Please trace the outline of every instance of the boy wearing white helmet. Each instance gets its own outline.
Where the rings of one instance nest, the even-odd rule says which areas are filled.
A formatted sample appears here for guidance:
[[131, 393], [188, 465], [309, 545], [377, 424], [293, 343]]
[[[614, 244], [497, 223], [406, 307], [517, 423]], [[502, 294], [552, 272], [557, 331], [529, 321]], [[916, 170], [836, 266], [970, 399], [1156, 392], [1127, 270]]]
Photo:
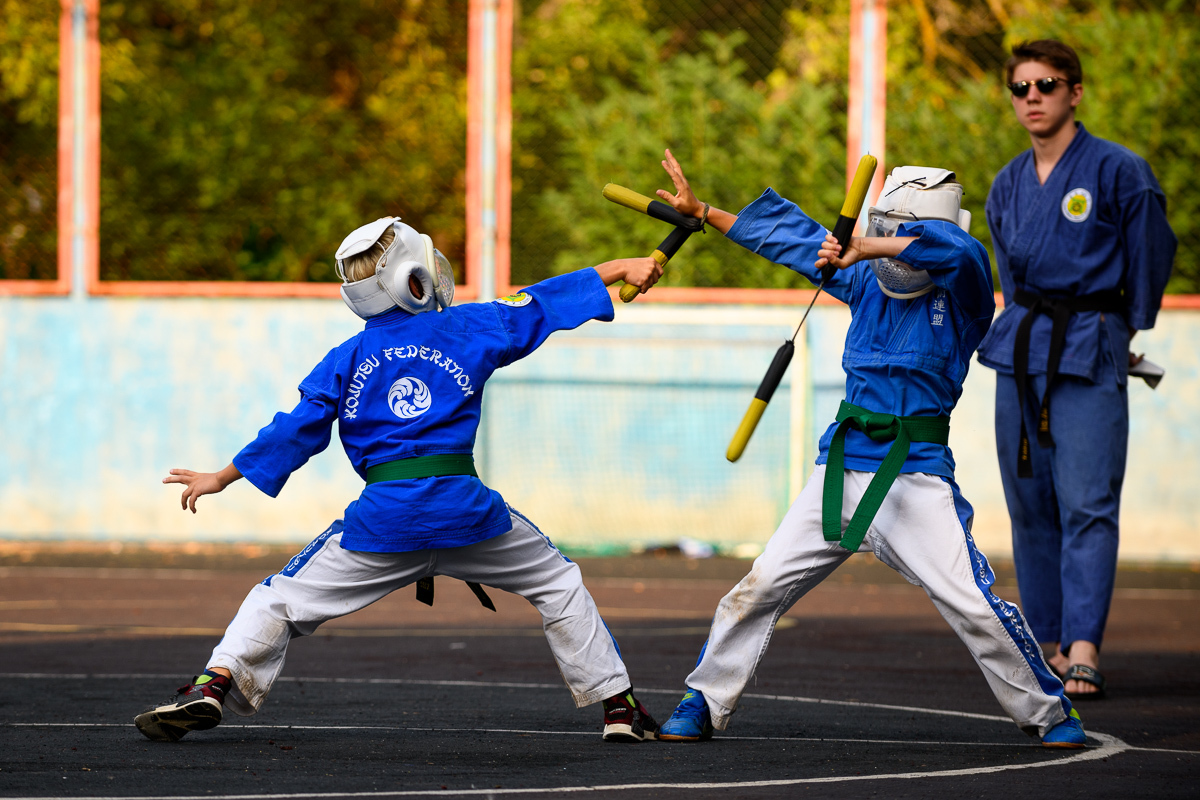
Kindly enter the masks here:
[[619, 280], [648, 289], [661, 277], [661, 267], [652, 258], [619, 259], [550, 279], [495, 302], [453, 306], [454, 285], [451, 267], [429, 238], [392, 216], [359, 228], [346, 238], [336, 254], [344, 301], [365, 323], [364, 331], [331, 350], [300, 385], [301, 401], [293, 411], [280, 414], [222, 470], [212, 474], [173, 469], [163, 483], [184, 484], [182, 506], [194, 512], [197, 498], [219, 492], [241, 476], [274, 498], [292, 473], [328, 445], [335, 419], [343, 448], [366, 487], [344, 514], [278, 572], [253, 588], [208, 661], [207, 668], [167, 702], [136, 716], [135, 725], [149, 739], [174, 742], [190, 731], [216, 727], [226, 704], [240, 716], [255, 714], [281, 671], [289, 639], [313, 633], [321, 623], [364, 607], [398, 589], [417, 583], [419, 599], [432, 604], [434, 575], [446, 575], [467, 581], [484, 605], [495, 610], [479, 583], [525, 596], [541, 613], [552, 653], [578, 707], [604, 701], [604, 740], [636, 742], [653, 738], [658, 725], [635, 698], [620, 653], [574, 563], [561, 554], [544, 534], [477, 478], [472, 456], [484, 385], [494, 371], [532, 353], [553, 331], [573, 329], [591, 319], [612, 320], [614, 308], [605, 287]]
[[765, 652], [779, 617], [855, 552], [870, 552], [924, 590], [970, 651], [1002, 706], [1020, 728], [1050, 747], [1084, 747], [1083, 727], [1016, 606], [992, 594], [993, 572], [971, 537], [972, 510], [954, 482], [954, 461], [947, 445], [950, 414], [959, 398], [972, 355], [990, 325], [995, 308], [989, 260], [983, 246], [966, 232], [970, 217], [959, 209], [962, 188], [947, 169], [899, 167], [889, 175], [877, 204], [869, 212], [868, 237], [855, 237], [841, 254], [836, 239], [794, 204], [770, 190], [735, 216], [698, 201], [678, 163], [668, 151], [664, 163], [677, 192], [657, 192], [681, 213], [702, 218], [742, 246], [804, 275], [850, 307], [852, 317], [845, 344], [846, 399], [820, 441], [820, 453], [813, 474], [746, 577], [720, 603], [696, 667], [686, 679], [685, 696], [657, 736], [663, 741], [699, 741], [726, 727]]

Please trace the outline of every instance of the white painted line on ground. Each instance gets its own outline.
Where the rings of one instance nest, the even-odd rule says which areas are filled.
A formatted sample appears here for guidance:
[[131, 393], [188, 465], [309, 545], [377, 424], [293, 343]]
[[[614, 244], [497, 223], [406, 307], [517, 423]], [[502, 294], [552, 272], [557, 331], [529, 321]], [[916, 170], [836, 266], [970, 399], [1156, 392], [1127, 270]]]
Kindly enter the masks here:
[[1128, 751], [1161, 753], [1176, 754], [1200, 755], [1200, 751], [1193, 751], [1173, 749], [1127, 746]]
[[[627, 790], [710, 789], [749, 789], [872, 780], [898, 780], [979, 775], [1076, 763], [1108, 758], [1132, 750], [1153, 750], [1149, 748], [1133, 748], [1115, 736], [1089, 731], [1089, 737], [1101, 744], [1064, 756], [1031, 763], [936, 771], [714, 783], [666, 783], [507, 789], [451, 790], [404, 790], [367, 792], [283, 793], [179, 796], [175, 795], [109, 796], [77, 797], [72, 800], [318, 800], [322, 798], [375, 798], [433, 796], [484, 796], [589, 792]], [[440, 681], [393, 679], [297, 678], [283, 679], [295, 682], [365, 684], [396, 684], [544, 689], [560, 689], [558, 684], [495, 683], [479, 681]], [[758, 699], [849, 706], [1008, 722], [1006, 717], [925, 708], [775, 695], [743, 695]], [[13, 673], [0, 675], [0, 679], [81, 679], [79, 674]], [[175, 679], [179, 676], [128, 674], [90, 677], [164, 679]], [[547, 733], [543, 731], [510, 731], [502, 730], [413, 728], [422, 731], [454, 730], [480, 732]], [[795, 739], [760, 737], [772, 741], [815, 741], [870, 742], [874, 740], [828, 739]], [[127, 727], [112, 723], [62, 723], [62, 727]], [[920, 742], [882, 740], [878, 743], [961, 745], [965, 743]], [[10, 727], [51, 727], [55, 723], [16, 723]], [[301, 729], [308, 726], [243, 726], [248, 728]], [[56, 800], [60, 798], [18, 797], [5, 800]], [[678, 690], [638, 690], [647, 693], [673, 693]], [[721, 738], [752, 740], [759, 737], [730, 737]], [[335, 726], [310, 726], [331, 729]]]
[[[223, 726], [223, 730], [323, 730], [361, 732], [367, 731], [435, 732], [506, 734], [556, 736], [596, 736], [596, 731], [557, 731], [541, 729], [504, 729], [404, 726], [374, 726], [267, 724], [242, 724], [234, 723]], [[789, 742], [831, 742], [865, 744], [886, 744], [979, 747], [1031, 748], [1042, 749], [1039, 744], [1004, 742], [968, 742], [960, 741], [892, 740], [828, 737], [792, 737], [720, 735], [720, 741], [766, 741]], [[0, 727], [57, 728], [128, 728], [130, 723], [18, 723], [0, 723]], [[1161, 752], [1152, 748], [1134, 748], [1130, 750], [1144, 750]], [[1184, 753], [1188, 751], [1160, 751]]]
[[[1108, 758], [1129, 749], [1121, 740], [1102, 734], [1092, 734], [1101, 743], [1101, 747], [1080, 751], [1067, 757], [1025, 764], [937, 771], [736, 782], [682, 783], [660, 783], [532, 788], [456, 790], [452, 789], [355, 792], [248, 794], [182, 796], [178, 795], [109, 796], [77, 797], [72, 800], [318, 800], [324, 798], [379, 798], [433, 796], [484, 796], [580, 793], [679, 789], [683, 790], [742, 789], [780, 787], [860, 781], [874, 781], [969, 776], [1068, 764]], [[62, 800], [58, 797], [21, 797], [8, 800]]]

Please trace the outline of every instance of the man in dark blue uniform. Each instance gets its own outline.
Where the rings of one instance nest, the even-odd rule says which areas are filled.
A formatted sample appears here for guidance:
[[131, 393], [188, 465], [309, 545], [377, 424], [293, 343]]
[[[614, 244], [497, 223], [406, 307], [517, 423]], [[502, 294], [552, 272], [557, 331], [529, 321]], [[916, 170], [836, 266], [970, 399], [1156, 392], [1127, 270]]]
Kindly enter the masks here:
[[1006, 306], [979, 347], [979, 361], [997, 371], [996, 431], [999, 462], [1013, 530], [1014, 553], [1023, 608], [1034, 634], [1047, 647], [1050, 664], [1065, 678], [1068, 695], [1100, 698], [1105, 688], [1098, 656], [1111, 599], [1117, 559], [1119, 502], [1125, 466], [1128, 431], [1127, 386], [1131, 335], [1154, 326], [1177, 243], [1166, 219], [1164, 195], [1147, 162], [1124, 147], [1092, 136], [1074, 117], [1083, 95], [1082, 70], [1075, 50], [1059, 41], [1045, 40], [1016, 45], [1006, 67], [1014, 112], [1030, 135], [1032, 147], [1015, 158], [996, 177], [985, 207]]

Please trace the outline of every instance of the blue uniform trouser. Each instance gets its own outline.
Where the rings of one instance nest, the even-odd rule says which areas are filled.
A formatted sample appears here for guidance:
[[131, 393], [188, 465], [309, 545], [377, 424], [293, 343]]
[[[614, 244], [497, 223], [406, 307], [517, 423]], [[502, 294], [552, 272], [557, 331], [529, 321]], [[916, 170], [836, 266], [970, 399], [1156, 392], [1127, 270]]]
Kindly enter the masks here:
[[1080, 639], [1101, 645], [1112, 595], [1117, 560], [1119, 503], [1125, 468], [1129, 425], [1126, 387], [1118, 384], [1111, 361], [1104, 363], [1097, 383], [1079, 377], [1059, 375], [1053, 386], [1050, 405], [1053, 446], [1043, 448], [1036, 441], [1036, 421], [1046, 382], [1045, 374], [1029, 375], [1030, 393], [1023, 401], [1030, 441], [1033, 478], [1017, 478], [1017, 454], [1021, 419], [1014, 376], [998, 373], [995, 424], [1000, 470], [1012, 526], [1014, 556], [1022, 605], [1028, 623], [1039, 642], [1060, 642], [1064, 648]]

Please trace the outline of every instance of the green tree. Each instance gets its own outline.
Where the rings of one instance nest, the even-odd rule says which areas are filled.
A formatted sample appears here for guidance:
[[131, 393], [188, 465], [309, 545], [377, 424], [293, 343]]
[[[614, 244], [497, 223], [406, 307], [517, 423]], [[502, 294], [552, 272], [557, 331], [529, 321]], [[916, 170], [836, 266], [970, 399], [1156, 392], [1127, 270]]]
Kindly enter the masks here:
[[1145, 2], [1034, 0], [920, 0], [889, 6], [888, 111], [888, 166], [905, 163], [934, 164], [957, 170], [966, 187], [965, 204], [975, 217], [971, 232], [991, 248], [982, 208], [993, 177], [1010, 159], [1029, 147], [1028, 136], [1014, 117], [1002, 76], [1011, 43], [1053, 37], [1073, 45], [1084, 66], [1085, 95], [1076, 117], [1094, 134], [1127, 146], [1150, 162], [1167, 197], [1169, 220], [1180, 242], [1169, 292], [1200, 292], [1200, 225], [1196, 222], [1200, 193], [1196, 191], [1191, 165], [1200, 159], [1200, 88], [1191, 77], [1200, 66], [1200, 3], [1189, 1]]
[[[605, 53], [621, 52], [620, 70], [575, 78], [560, 68], [561, 87], [542, 87], [550, 73], [542, 63], [579, 64], [592, 61], [589, 38], [569, 35], [578, 23], [569, 17], [574, 4], [521, 21], [536, 33], [519, 42], [514, 97], [514, 209], [513, 280], [527, 282], [614, 256], [650, 251], [667, 232], [665, 226], [603, 201], [599, 190], [610, 181], [646, 194], [671, 185], [659, 164], [664, 146], [673, 148], [703, 199], [736, 211], [771, 185], [819, 217], [833, 221], [845, 191], [845, 81], [819, 81], [822, 71], [845, 70], [844, 55], [832, 65], [797, 58], [793, 70], [774, 65], [765, 79], [755, 79], [740, 57], [747, 34], [698, 33], [699, 48], [680, 48], [670, 30], [652, 34], [641, 28], [638, 7], [619, 15], [604, 13], [604, 0], [578, 4], [596, 11], [587, 28], [604, 30]], [[808, 286], [802, 278], [708, 236], [694, 236], [668, 270], [662, 285], [783, 287]], [[805, 17], [792, 17], [784, 38], [796, 54], [819, 52], [815, 40], [827, 29], [803, 24]], [[556, 54], [547, 58], [539, 44], [552, 42]]]
[[396, 214], [430, 234], [460, 266], [464, 247], [465, 79], [466, 51], [465, 0], [429, 3], [400, 0], [368, 0], [355, 4], [326, 0], [297, 3], [231, 0], [135, 0], [101, 5], [103, 103], [101, 252], [102, 276], [111, 279], [333, 280], [332, 253], [350, 229], [378, 216]]
[[0, 0], [0, 279], [52, 279], [56, 278], [57, 196], [57, 172], [58, 24], [60, 9], [57, 0]]

